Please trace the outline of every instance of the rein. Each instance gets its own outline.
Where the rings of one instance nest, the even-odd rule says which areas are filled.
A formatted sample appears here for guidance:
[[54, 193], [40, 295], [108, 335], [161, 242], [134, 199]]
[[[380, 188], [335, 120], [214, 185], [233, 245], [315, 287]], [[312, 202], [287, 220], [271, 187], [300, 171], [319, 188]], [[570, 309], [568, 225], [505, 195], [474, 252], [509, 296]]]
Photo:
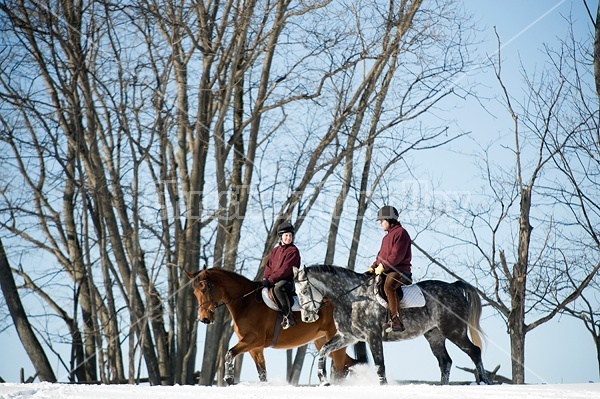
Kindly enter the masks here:
[[[313, 312], [318, 313], [320, 310], [331, 302], [339, 301], [340, 299], [345, 297], [355, 290], [362, 286], [366, 285], [372, 280], [380, 276], [375, 274], [368, 274], [368, 278], [363, 282], [347, 290], [336, 296], [332, 297], [326, 295], [313, 284], [309, 281], [308, 271], [305, 274], [307, 284], [320, 293], [322, 297], [327, 297], [331, 300], [327, 302], [318, 302], [313, 298], [312, 291], [310, 296], [310, 300], [302, 303], [299, 303], [300, 307], [304, 307], [305, 304], [310, 303], [317, 303], [316, 310]], [[392, 276], [391, 278], [388, 272], [382, 272], [381, 274], [398, 282], [404, 285], [403, 281], [397, 279]]]
[[[244, 294], [237, 297], [233, 298], [226, 302], [221, 301], [220, 303], [216, 303], [213, 297], [212, 288], [216, 285], [208, 279], [204, 279], [202, 280], [198, 280], [195, 282], [196, 284], [201, 283], [206, 283], [208, 287], [209, 291], [209, 300], [201, 303], [198, 306], [202, 308], [206, 303], [213, 303], [216, 309], [222, 306], [225, 306], [237, 300], [240, 300], [260, 290], [262, 287], [260, 286]], [[224, 290], [217, 287], [223, 295]]]
[[[329, 297], [331, 298], [330, 302], [323, 303], [322, 301], [319, 306], [317, 307], [316, 312], [320, 311], [326, 305], [331, 302], [335, 302], [345, 297], [355, 290], [365, 285], [375, 277], [370, 275], [366, 281], [361, 283], [334, 297]], [[316, 290], [324, 297], [326, 296], [323, 292], [319, 290], [316, 286], [311, 283], [309, 279], [308, 272], [305, 272], [306, 280], [309, 285]], [[312, 293], [310, 302], [317, 302], [313, 298]], [[301, 308], [306, 303], [299, 303]]]

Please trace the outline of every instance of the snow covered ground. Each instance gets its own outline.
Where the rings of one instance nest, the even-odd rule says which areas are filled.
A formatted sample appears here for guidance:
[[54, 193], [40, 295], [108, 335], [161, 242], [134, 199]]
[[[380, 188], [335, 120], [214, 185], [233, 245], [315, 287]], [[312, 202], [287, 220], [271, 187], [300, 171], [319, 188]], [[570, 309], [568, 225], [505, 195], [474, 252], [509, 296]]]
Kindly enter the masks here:
[[230, 387], [178, 386], [132, 386], [126, 385], [90, 386], [42, 383], [24, 384], [0, 383], [0, 398], [7, 399], [35, 398], [52, 399], [118, 399], [122, 398], [133, 399], [197, 399], [201, 398], [220, 399], [293, 399], [297, 398], [326, 399], [404, 398], [419, 399], [459, 398], [464, 399], [497, 399], [516, 398], [539, 399], [566, 399], [570, 398], [593, 399], [600, 398], [600, 383], [575, 384], [525, 385], [520, 386], [508, 385], [479, 386], [473, 385], [466, 386], [400, 385], [379, 386], [375, 385], [351, 385], [320, 387], [295, 387], [284, 384], [270, 383], [243, 383]]
[[356, 375], [342, 384], [327, 387], [315, 386], [294, 387], [280, 381], [274, 381], [266, 383], [252, 382], [243, 382], [231, 387], [114, 385], [92, 386], [42, 383], [24, 384], [6, 383], [0, 385], [0, 399], [24, 399], [28, 398], [43, 399], [214, 399], [359, 399], [375, 398], [446, 399], [450, 398], [471, 399], [504, 399], [508, 398], [547, 399], [567, 399], [571, 398], [592, 399], [600, 399], [600, 383], [528, 385], [494, 385], [490, 386], [464, 385], [438, 386], [440, 385], [390, 383], [386, 386], [380, 386], [374, 373], [367, 372]]

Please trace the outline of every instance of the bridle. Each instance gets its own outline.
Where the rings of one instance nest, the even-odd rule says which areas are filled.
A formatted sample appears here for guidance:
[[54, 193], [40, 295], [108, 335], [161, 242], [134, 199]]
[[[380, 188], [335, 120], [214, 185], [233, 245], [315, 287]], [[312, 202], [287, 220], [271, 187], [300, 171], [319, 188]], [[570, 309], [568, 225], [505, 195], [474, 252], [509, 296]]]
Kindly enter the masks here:
[[[198, 280], [194, 279], [192, 282], [192, 286], [195, 290], [199, 285], [203, 283], [207, 285], [208, 293], [208, 299], [197, 306], [213, 315], [219, 307], [224, 306], [237, 300], [242, 299], [256, 292], [262, 288], [260, 285], [256, 288], [243, 295], [233, 298], [226, 302], [222, 301], [222, 300], [218, 302], [214, 300], [213, 289], [214, 288], [218, 289], [221, 293], [221, 297], [223, 297], [224, 293], [223, 289], [218, 287], [209, 279], [205, 278], [206, 279]], [[204, 306], [207, 304], [211, 304], [213, 308]]]
[[[323, 299], [325, 297], [324, 293], [320, 290], [313, 284], [309, 280], [308, 272], [305, 268], [305, 280], [297, 280], [300, 282], [306, 281], [306, 285], [307, 289], [310, 289], [310, 293], [308, 294], [309, 300], [305, 302], [299, 302], [300, 308], [305, 310], [305, 312], [315, 315], [318, 320], [318, 314], [321, 308], [327, 304], [322, 301], [316, 301], [313, 296], [312, 289], [316, 289]], [[307, 304], [312, 304], [315, 308], [315, 310], [306, 310], [305, 305]], [[300, 301], [300, 296], [298, 296], [298, 297]]]
[[[204, 283], [207, 287], [208, 293], [208, 300], [198, 304], [198, 307], [212, 314], [216, 312], [217, 308], [225, 304], [222, 301], [218, 302], [214, 300], [213, 290], [214, 284], [208, 279], [201, 280], [193, 280], [193, 289], [199, 288], [200, 284]], [[211, 304], [213, 307], [206, 307], [205, 304]], [[204, 291], [202, 291], [204, 295]]]

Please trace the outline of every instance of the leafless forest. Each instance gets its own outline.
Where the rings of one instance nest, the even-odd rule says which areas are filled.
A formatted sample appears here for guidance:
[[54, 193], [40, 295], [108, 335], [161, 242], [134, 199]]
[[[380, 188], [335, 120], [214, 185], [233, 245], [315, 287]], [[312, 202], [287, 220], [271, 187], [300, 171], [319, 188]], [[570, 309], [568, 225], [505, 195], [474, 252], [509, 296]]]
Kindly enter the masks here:
[[[333, 263], [337, 255], [348, 259], [348, 268], [363, 268], [357, 261], [364, 225], [379, 205], [392, 201], [402, 211], [404, 196], [393, 182], [412, 179], [410, 160], [460, 140], [476, 139], [431, 116], [462, 99], [477, 96], [475, 84], [459, 78], [481, 61], [469, 58], [477, 41], [477, 28], [456, 0], [342, 1], [125, 1], [1, 1], [0, 5], [0, 279], [3, 296], [0, 330], [15, 326], [41, 381], [52, 381], [67, 373], [70, 381], [133, 382], [146, 376], [151, 384], [213, 384], [222, 381], [223, 356], [233, 332], [227, 311], [218, 312], [218, 322], [208, 328], [201, 364], [197, 364], [196, 304], [185, 273], [205, 266], [229, 268], [255, 280], [276, 240], [274, 230], [280, 221], [291, 220], [307, 243], [323, 242], [323, 263]], [[428, 217], [413, 227], [414, 251], [430, 261], [427, 267], [470, 282], [505, 321], [510, 333], [513, 383], [524, 383], [524, 345], [527, 332], [563, 313], [579, 318], [594, 338], [600, 359], [600, 326], [598, 304], [600, 256], [600, 10], [587, 8], [590, 36], [582, 40], [565, 31], [560, 47], [544, 49], [548, 60], [541, 70], [523, 72], [523, 88], [508, 87], [503, 74], [500, 36], [497, 53], [485, 60], [488, 73], [496, 75], [496, 90], [514, 127], [506, 133], [512, 160], [502, 162], [484, 145], [478, 155], [482, 183], [477, 202], [418, 205]], [[60, 369], [54, 368], [58, 344], [71, 346], [70, 356], [60, 355]], [[290, 382], [297, 382], [299, 370], [290, 370]], [[298, 348], [294, 356], [301, 360], [307, 348]], [[516, 92], [527, 91], [527, 102]]]

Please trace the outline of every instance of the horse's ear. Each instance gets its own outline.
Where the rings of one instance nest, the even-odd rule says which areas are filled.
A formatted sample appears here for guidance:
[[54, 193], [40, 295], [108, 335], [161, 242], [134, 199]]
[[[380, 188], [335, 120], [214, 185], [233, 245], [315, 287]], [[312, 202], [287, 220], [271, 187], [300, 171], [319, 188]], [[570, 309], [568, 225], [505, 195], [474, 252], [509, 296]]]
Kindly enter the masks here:
[[294, 278], [296, 278], [299, 270], [297, 267], [293, 267], [293, 274]]
[[207, 264], [205, 263], [202, 270], [206, 270], [207, 268]]
[[196, 276], [196, 274], [194, 273], [190, 273], [186, 271], [185, 270], [186, 275], [191, 279], [193, 280]]

